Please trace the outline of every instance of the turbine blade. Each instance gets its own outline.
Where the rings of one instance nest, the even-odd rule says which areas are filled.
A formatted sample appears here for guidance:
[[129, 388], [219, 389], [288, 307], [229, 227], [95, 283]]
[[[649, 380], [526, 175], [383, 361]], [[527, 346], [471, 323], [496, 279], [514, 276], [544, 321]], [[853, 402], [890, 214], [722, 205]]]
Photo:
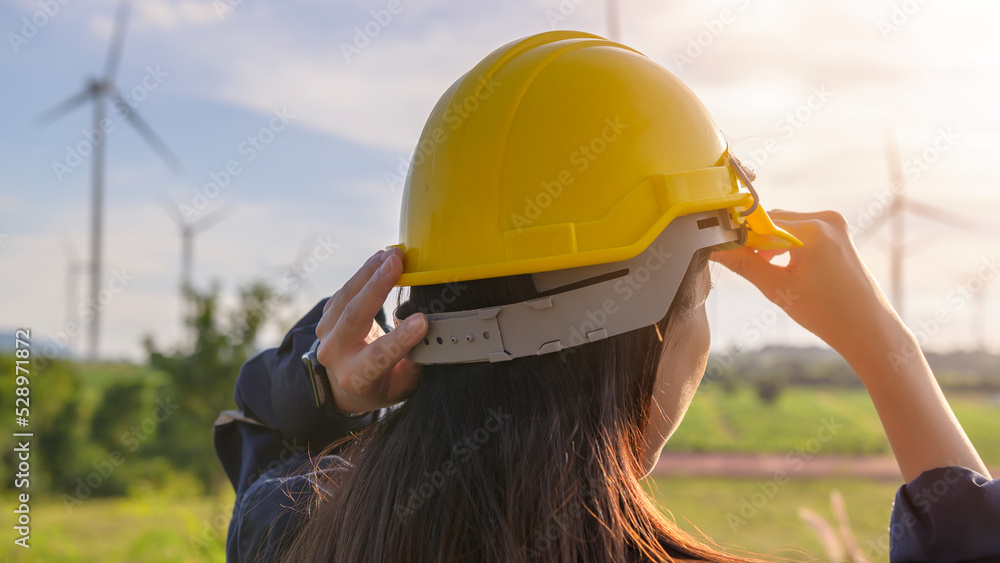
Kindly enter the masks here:
[[904, 248], [906, 259], [912, 258], [919, 254], [924, 252], [936, 246], [940, 239], [935, 236], [926, 236], [916, 240], [907, 242]]
[[104, 80], [107, 85], [113, 84], [120, 60], [123, 47], [123, 43], [127, 25], [131, 4], [131, 0], [121, 0], [118, 6], [108, 54], [106, 61], [104, 73]]
[[116, 96], [114, 100], [113, 105], [118, 112], [129, 122], [151, 147], [175, 173], [180, 173], [183, 168], [179, 160], [169, 148], [143, 119], [139, 117], [135, 109], [128, 105], [124, 100], [120, 93], [116, 91]]
[[947, 210], [911, 199], [907, 199], [905, 203], [906, 209], [927, 219], [958, 228], [967, 232], [981, 234], [986, 232], [985, 226], [973, 219]]
[[312, 249], [309, 244], [314, 240], [312, 232], [307, 231], [301, 240], [293, 259], [285, 264], [276, 266], [275, 269], [283, 276], [290, 272], [294, 274], [300, 283], [294, 293], [296, 294], [301, 291], [303, 285], [308, 283], [308, 276], [302, 277], [300, 272], [300, 268], [304, 260], [309, 254]]
[[84, 103], [92, 97], [93, 93], [89, 87], [52, 107], [35, 118], [36, 124], [41, 127], [45, 126], [73, 110]]
[[186, 223], [178, 207], [178, 204], [173, 201], [166, 193], [161, 192], [157, 198], [165, 211], [182, 231], [185, 227]]

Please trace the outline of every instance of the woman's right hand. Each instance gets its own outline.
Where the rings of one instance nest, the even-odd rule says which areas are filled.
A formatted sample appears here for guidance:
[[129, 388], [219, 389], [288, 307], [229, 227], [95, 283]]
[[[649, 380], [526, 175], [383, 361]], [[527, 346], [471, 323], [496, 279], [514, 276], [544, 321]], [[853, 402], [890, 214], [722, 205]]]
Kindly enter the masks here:
[[343, 412], [365, 412], [392, 405], [401, 401], [414, 391], [420, 380], [421, 366], [406, 359], [405, 355], [423, 338], [428, 329], [427, 316], [418, 313], [409, 317], [389, 333], [385, 334], [374, 319], [403, 270], [400, 250], [394, 248], [387, 251], [379, 251], [368, 260], [349, 281], [328, 300], [324, 307], [324, 313], [316, 328], [316, 336], [321, 341], [316, 357], [326, 369], [330, 383], [336, 408]]
[[841, 214], [833, 211], [810, 212], [806, 213], [776, 210], [768, 213], [776, 225], [803, 241], [803, 246], [787, 250], [789, 257], [787, 267], [771, 264], [770, 259], [786, 250], [755, 251], [747, 247], [714, 253], [711, 258], [750, 281], [770, 300], [782, 308], [793, 320], [816, 335], [850, 361], [850, 356], [863, 352], [860, 348], [873, 342], [877, 330], [906, 330], [880, 288], [865, 266], [851, 240], [848, 224]]
[[989, 478], [990, 474], [951, 410], [915, 338], [902, 322], [861, 260], [851, 240], [847, 223], [840, 214], [832, 211], [801, 213], [775, 210], [769, 213], [774, 223], [803, 242], [803, 246], [790, 249], [788, 266], [771, 265], [770, 260], [784, 250], [756, 251], [746, 247], [712, 254], [712, 258], [750, 281], [800, 325], [814, 333], [844, 357], [864, 384], [879, 415], [904, 479], [907, 483], [929, 469], [954, 465], [972, 469]]

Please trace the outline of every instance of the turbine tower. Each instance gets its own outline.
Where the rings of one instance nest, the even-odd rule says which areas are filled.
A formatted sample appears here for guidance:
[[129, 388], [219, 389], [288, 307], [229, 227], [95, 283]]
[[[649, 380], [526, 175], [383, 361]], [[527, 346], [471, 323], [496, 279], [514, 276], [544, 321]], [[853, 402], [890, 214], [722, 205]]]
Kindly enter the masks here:
[[883, 142], [892, 192], [895, 196], [884, 213], [873, 221], [869, 228], [856, 237], [855, 242], [859, 246], [867, 242], [882, 225], [890, 221], [890, 298], [895, 309], [904, 321], [904, 260], [922, 250], [919, 245], [905, 240], [905, 211], [969, 232], [978, 233], [982, 232], [982, 228], [975, 220], [938, 207], [917, 201], [906, 195], [902, 164], [896, 139], [895, 129], [888, 120], [883, 129]]
[[[118, 7], [103, 75], [98, 78], [89, 78], [83, 90], [40, 115], [37, 120], [40, 125], [48, 124], [89, 101], [93, 101], [93, 127], [95, 131], [103, 131], [101, 125], [105, 118], [105, 103], [109, 99], [113, 102], [113, 106], [167, 164], [176, 172], [180, 169], [179, 161], [165, 144], [131, 106], [127, 105], [114, 83], [114, 79], [119, 64], [131, 4], [131, 0], [121, 0]], [[88, 262], [90, 277], [90, 297], [93, 303], [98, 303], [101, 281], [103, 238], [104, 147], [109, 133], [105, 132], [94, 144], [92, 152], [92, 188], [90, 255]], [[98, 357], [100, 330], [100, 308], [95, 306], [88, 326], [88, 356], [91, 361]]]
[[607, 34], [609, 39], [616, 42], [620, 41], [620, 25], [618, 4], [618, 0], [605, 0]]
[[[972, 351], [982, 352], [986, 351], [987, 347], [986, 315], [987, 309], [987, 296], [989, 289], [991, 280], [982, 280], [982, 285], [979, 290], [974, 293], [968, 307], [970, 311], [970, 325], [969, 336], [970, 340], [969, 347]], [[970, 278], [964, 275], [958, 283], [962, 285], [968, 284]]]
[[[221, 207], [202, 215], [199, 220], [189, 221], [183, 217], [177, 205], [164, 196], [162, 202], [165, 209], [177, 226], [181, 236], [181, 241], [180, 296], [182, 323], [183, 328], [192, 312], [190, 300], [190, 292], [192, 286], [194, 255], [194, 240], [195, 236], [215, 225], [232, 214], [233, 209], [231, 205]], [[194, 336], [192, 329], [188, 328], [188, 343], [194, 343]]]
[[[74, 304], [77, 304], [79, 275], [87, 270], [87, 262], [79, 259], [76, 249], [66, 234], [61, 239], [63, 252], [66, 262], [65, 296], [66, 316], [65, 325], [69, 333], [69, 327], [75, 324], [78, 315]], [[72, 334], [67, 342], [67, 352], [72, 356], [76, 341], [76, 334]]]

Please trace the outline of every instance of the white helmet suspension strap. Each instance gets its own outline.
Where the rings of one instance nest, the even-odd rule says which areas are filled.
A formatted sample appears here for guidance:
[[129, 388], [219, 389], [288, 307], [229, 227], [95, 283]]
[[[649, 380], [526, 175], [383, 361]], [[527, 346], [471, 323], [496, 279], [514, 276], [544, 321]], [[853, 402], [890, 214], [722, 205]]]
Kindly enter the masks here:
[[[746, 228], [733, 221], [726, 209], [695, 213], [675, 218], [643, 253], [625, 261], [531, 274], [537, 291], [554, 294], [513, 304], [472, 310], [428, 314], [429, 328], [426, 337], [411, 350], [406, 358], [422, 364], [444, 364], [505, 361], [520, 357], [548, 354], [655, 324], [665, 316], [696, 251], [708, 247], [735, 247], [746, 243]], [[588, 281], [595, 282], [562, 292], [558, 289]]]

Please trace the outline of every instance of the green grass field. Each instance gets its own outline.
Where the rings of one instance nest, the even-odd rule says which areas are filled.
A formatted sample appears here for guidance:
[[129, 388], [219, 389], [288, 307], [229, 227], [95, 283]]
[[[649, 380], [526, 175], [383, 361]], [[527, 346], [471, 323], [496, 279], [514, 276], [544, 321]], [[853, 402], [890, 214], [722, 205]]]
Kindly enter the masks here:
[[[650, 480], [647, 485], [653, 496], [681, 527], [701, 538], [705, 535], [733, 553], [751, 552], [767, 559], [823, 560], [819, 539], [797, 515], [799, 507], [811, 508], [833, 522], [828, 498], [830, 490], [837, 489], [844, 495], [855, 533], [867, 553], [886, 532], [895, 485], [846, 480], [793, 480], [779, 487], [764, 504], [757, 498], [756, 515], [741, 511], [744, 497], [749, 503], [759, 489], [756, 480], [670, 478]], [[32, 506], [32, 530], [30, 551], [12, 545], [8, 540], [0, 550], [0, 556], [15, 562], [126, 562], [147, 563], [224, 561], [224, 546], [232, 495], [217, 500], [164, 498], [96, 499], [86, 501], [70, 514], [60, 501], [35, 502]], [[745, 519], [733, 529], [731, 517]], [[877, 560], [887, 561], [882, 554]]]
[[[828, 441], [823, 443], [821, 455], [890, 455], [891, 451], [872, 403], [863, 389], [831, 389], [791, 388], [784, 390], [775, 403], [768, 405], [762, 403], [752, 389], [744, 387], [731, 394], [725, 394], [719, 385], [697, 393], [683, 422], [666, 447], [667, 451], [739, 452], [782, 454], [793, 451], [818, 435], [825, 419], [844, 426]], [[996, 431], [1000, 418], [1000, 403], [990, 395], [946, 393], [950, 403], [970, 438], [987, 464], [1000, 466], [1000, 435]]]
[[752, 554], [765, 559], [826, 560], [819, 538], [798, 515], [799, 509], [805, 507], [821, 515], [836, 528], [829, 499], [830, 492], [836, 489], [843, 495], [854, 534], [863, 552], [873, 561], [889, 561], [884, 547], [888, 545], [887, 529], [896, 486], [892, 484], [847, 479], [827, 480], [794, 479], [773, 489], [773, 496], [763, 494], [758, 480], [679, 478], [661, 478], [647, 481], [647, 489], [680, 527], [707, 543], [714, 543], [728, 552], [739, 555]]
[[[708, 536], [732, 552], [748, 551], [770, 559], [823, 560], [820, 540], [796, 513], [803, 506], [832, 520], [828, 494], [836, 488], [843, 494], [855, 534], [864, 552], [876, 560], [888, 561], [882, 550], [896, 484], [844, 479], [794, 479], [772, 490], [774, 494], [754, 497], [761, 490], [756, 480], [676, 477], [646, 481], [652, 495], [683, 529]], [[232, 504], [232, 494], [216, 500], [140, 494], [128, 499], [89, 499], [70, 513], [58, 499], [32, 498], [32, 549], [13, 547], [10, 526], [0, 551], [0, 558], [18, 562], [163, 562], [224, 561], [224, 541]], [[863, 390], [786, 389], [774, 405], [763, 405], [749, 389], [726, 395], [719, 387], [698, 394], [685, 420], [667, 448], [676, 451], [726, 451], [786, 453], [816, 437], [825, 417], [845, 426], [823, 445], [822, 454], [885, 454], [890, 453], [873, 408]], [[992, 397], [966, 395], [949, 397], [957, 415], [988, 464], [1000, 464], [1000, 437], [995, 434], [1000, 408]]]
[[[89, 499], [69, 512], [60, 500], [33, 501], [31, 506], [32, 530], [29, 550], [12, 545], [12, 539], [4, 542], [0, 554], [13, 562], [134, 562], [138, 563], [197, 562], [224, 562], [226, 532], [231, 514], [234, 495], [230, 493], [218, 499], [198, 498], [190, 499], [153, 496], [112, 499]], [[10, 537], [9, 528], [4, 537]]]

